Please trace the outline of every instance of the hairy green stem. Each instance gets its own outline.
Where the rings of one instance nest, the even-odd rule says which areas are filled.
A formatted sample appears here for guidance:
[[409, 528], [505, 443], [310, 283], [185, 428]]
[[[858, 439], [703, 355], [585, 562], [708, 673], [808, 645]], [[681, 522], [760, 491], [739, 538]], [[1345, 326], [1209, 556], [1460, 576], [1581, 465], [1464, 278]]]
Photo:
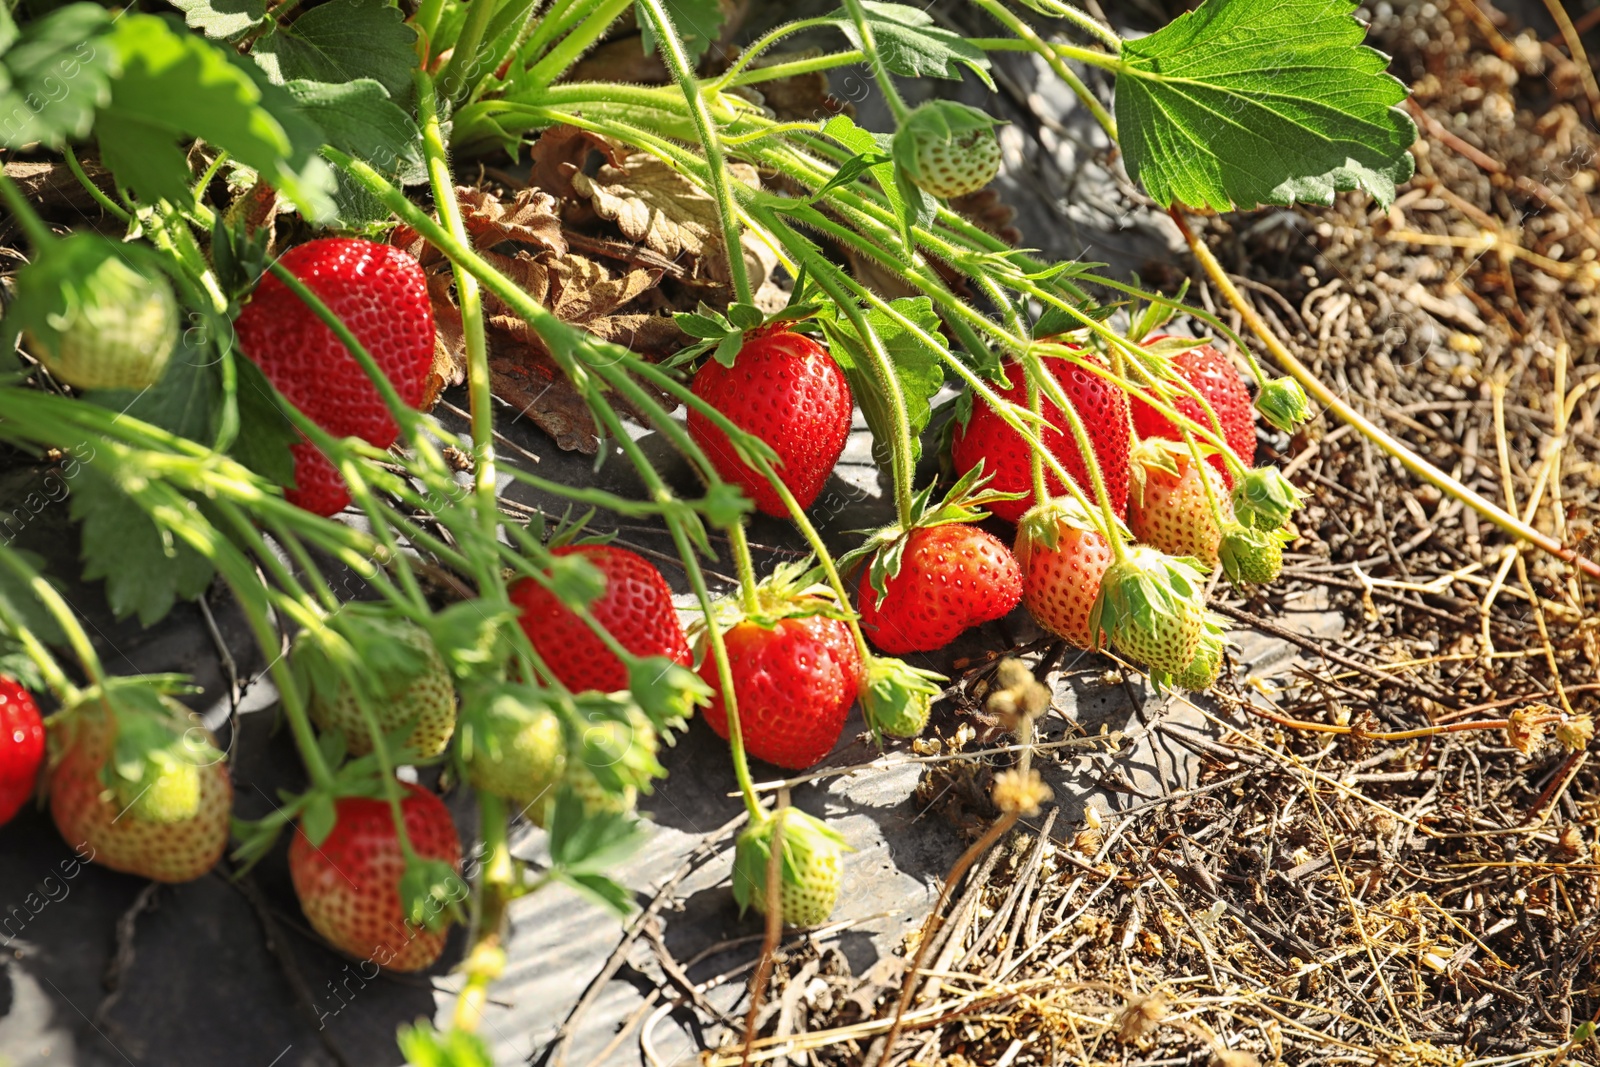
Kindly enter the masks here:
[[663, 0], [637, 0], [638, 10], [648, 18], [656, 38], [657, 49], [685, 98], [706, 160], [713, 198], [716, 202], [735, 300], [742, 303], [752, 303], [753, 293], [743, 251], [737, 214], [729, 187], [729, 179], [722, 146], [689, 61]]
[[893, 116], [897, 125], [903, 125], [910, 112], [877, 48], [873, 29], [860, 0], [844, 0], [845, 9], [852, 19], [861, 42], [861, 50]]
[[[459, 265], [453, 265], [458, 304], [461, 313], [466, 354], [471, 428], [474, 456], [474, 486], [478, 514], [486, 539], [496, 540], [499, 520], [495, 453], [493, 437], [493, 402], [482, 299], [477, 279]], [[466, 245], [469, 240], [451, 176], [432, 83], [426, 72], [419, 71], [416, 78], [425, 155], [434, 199], [442, 222], [455, 239]], [[473, 0], [473, 4], [488, 7], [491, 0]], [[488, 580], [494, 584], [492, 570]]]

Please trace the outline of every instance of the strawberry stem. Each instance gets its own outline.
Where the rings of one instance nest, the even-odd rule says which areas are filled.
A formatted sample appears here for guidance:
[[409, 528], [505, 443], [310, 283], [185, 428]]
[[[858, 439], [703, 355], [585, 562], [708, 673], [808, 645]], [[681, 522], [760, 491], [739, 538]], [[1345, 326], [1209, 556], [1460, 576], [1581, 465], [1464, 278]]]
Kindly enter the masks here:
[[1464, 484], [1424, 460], [1366, 418], [1325, 385], [1281, 343], [1250, 303], [1245, 301], [1207, 245], [1190, 228], [1182, 213], [1176, 209], [1168, 211], [1203, 269], [1288, 374], [1300, 382], [1306, 392], [1415, 475], [1468, 506], [1509, 535], [1527, 542], [1577, 568], [1584, 576], [1600, 582], [1600, 565], [1494, 505]]
[[[474, 487], [479, 520], [489, 541], [497, 538], [499, 515], [493, 429], [493, 400], [481, 294], [478, 281], [459, 264], [452, 263], [465, 343], [474, 462]], [[442, 223], [455, 239], [466, 245], [469, 241], [450, 171], [438, 113], [434, 82], [425, 71], [418, 70], [415, 77], [418, 92], [419, 112], [430, 181]], [[486, 570], [479, 589], [486, 593], [500, 585], [492, 568]], [[474, 0], [469, 16], [470, 21], [481, 9], [492, 11], [493, 5], [486, 0]]]
[[1095, 500], [1099, 507], [1105, 527], [1103, 533], [1111, 547], [1115, 561], [1122, 562], [1126, 556], [1117, 515], [1111, 504], [1097, 456], [1078, 412], [1055, 377], [1041, 365], [1038, 357], [1030, 350], [1021, 354], [1029, 380], [1038, 382], [1051, 400], [1062, 412], [1089, 476]]
[[1182, 428], [1181, 433], [1197, 477], [1201, 484], [1213, 520], [1219, 531], [1226, 525], [1226, 520], [1212, 482], [1209, 466], [1193, 436], [1188, 430]]
[[134, 220], [133, 216], [123, 207], [113, 200], [88, 177], [70, 144], [65, 144], [63, 148], [63, 154], [70, 171], [92, 199], [105, 211], [124, 225], [130, 225]]
[[25, 234], [36, 257], [57, 240], [9, 176], [0, 171], [0, 200], [3, 200]]
[[752, 290], [743, 252], [738, 217], [730, 191], [723, 150], [700, 88], [678, 35], [662, 0], [637, 0], [637, 9], [647, 17], [656, 38], [657, 50], [683, 94], [706, 160], [712, 195], [716, 202], [735, 300], [741, 303], [752, 303]]
[[576, 27], [541, 59], [528, 69], [525, 75], [516, 80], [522, 93], [536, 93], [554, 82], [609, 30], [612, 24], [633, 6], [634, 0], [606, 0], [577, 22]]
[[[755, 615], [760, 613], [760, 606], [757, 592], [757, 582], [750, 550], [743, 523], [739, 522], [726, 526], [739, 580], [739, 590], [742, 607], [747, 615]], [[715, 625], [714, 620], [707, 619], [709, 625]]]
[[789, 22], [777, 27], [742, 50], [737, 60], [721, 75], [706, 85], [706, 89], [714, 93], [718, 93], [728, 88], [743, 71], [763, 52], [784, 37], [810, 29], [833, 25], [833, 19], [818, 17]]
[[860, 0], [844, 0], [844, 7], [854, 23], [860, 42], [860, 49], [880, 89], [897, 125], [903, 125], [909, 115], [910, 111], [893, 80], [892, 75], [878, 51], [873, 30]]
[[[1048, 502], [1050, 498], [1045, 479], [1043, 458], [1045, 449], [1038, 445], [1029, 448], [1030, 468], [1035, 505], [1042, 505]], [[1038, 384], [1033, 375], [1025, 372], [1028, 408], [1031, 412], [1043, 421], [1042, 400]]]
[[505, 958], [501, 949], [507, 908], [516, 888], [516, 868], [509, 850], [506, 806], [496, 794], [479, 791], [477, 795], [483, 864], [475, 888], [472, 927], [468, 950], [461, 966], [466, 980], [457, 996], [452, 1025], [460, 1031], [475, 1032], [480, 1024], [490, 984], [503, 973]]
[[[1117, 139], [1116, 123], [1100, 102], [1064, 61], [1059, 46], [1044, 41], [1028, 24], [995, 0], [973, 0], [974, 4], [1014, 33], [1019, 40], [1043, 59], [1055, 74], [1063, 80], [1115, 143]], [[1107, 45], [1113, 54], [1120, 53], [1123, 43], [1116, 33], [1096, 20], [1061, 4], [1058, 9], [1062, 16]]]

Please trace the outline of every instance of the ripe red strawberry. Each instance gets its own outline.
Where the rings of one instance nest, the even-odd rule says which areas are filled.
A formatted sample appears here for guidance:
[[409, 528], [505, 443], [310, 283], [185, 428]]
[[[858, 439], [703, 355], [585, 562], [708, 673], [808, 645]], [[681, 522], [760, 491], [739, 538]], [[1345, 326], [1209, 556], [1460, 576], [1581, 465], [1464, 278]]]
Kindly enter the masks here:
[[885, 594], [880, 598], [870, 584], [870, 563], [861, 580], [858, 603], [861, 625], [868, 638], [882, 651], [896, 655], [913, 651], [930, 651], [943, 647], [966, 629], [1007, 615], [1021, 599], [1022, 583], [1018, 563], [1004, 544], [988, 533], [963, 522], [913, 528], [907, 538], [898, 572], [885, 583]]
[[[423, 270], [414, 258], [399, 248], [354, 238], [320, 238], [285, 252], [280, 263], [314, 292], [356, 335], [406, 404], [415, 407], [423, 402], [434, 351], [434, 323]], [[379, 448], [387, 448], [398, 436], [398, 428], [370, 380], [334, 333], [285, 285], [269, 273], [234, 322], [240, 346], [281, 393], [316, 424], [336, 436], [356, 436]], [[325, 483], [332, 471], [307, 470], [307, 457], [297, 452], [297, 477], [309, 499], [326, 507], [332, 498]]]
[[[775, 470], [803, 509], [813, 504], [843, 451], [851, 426], [852, 395], [844, 373], [822, 345], [802, 335], [785, 330], [752, 335], [746, 340], [730, 368], [711, 358], [697, 373], [692, 384], [694, 394], [714, 406], [740, 428], [760, 438], [773, 448], [780, 461]], [[763, 513], [781, 518], [789, 514], [780, 497], [766, 479], [739, 458], [726, 434], [698, 411], [690, 409], [687, 428], [723, 479], [740, 487]]]
[[[671, 591], [657, 569], [639, 555], [625, 549], [602, 545], [578, 545], [553, 548], [554, 555], [580, 554], [605, 575], [605, 591], [587, 608], [595, 620], [634, 656], [661, 656], [683, 665], [693, 664], [686, 637], [671, 600]], [[522, 610], [519, 621], [533, 646], [557, 678], [572, 691], [615, 691], [629, 687], [628, 669], [577, 616], [534, 579], [524, 578], [510, 587], [510, 599]]]
[[1051, 502], [1031, 510], [1019, 524], [1014, 553], [1022, 574], [1022, 601], [1039, 625], [1082, 649], [1098, 647], [1088, 625], [1091, 610], [1099, 594], [1101, 578], [1114, 556], [1105, 536], [1094, 530], [1074, 500]]
[[0, 676], [0, 826], [9, 821], [33, 795], [38, 769], [43, 759], [45, 746], [45, 732], [37, 706], [31, 694], [15, 680], [7, 676]]
[[[1079, 416], [1093, 448], [1113, 511], [1120, 517], [1125, 512], [1128, 489], [1128, 456], [1131, 445], [1127, 396], [1121, 389], [1064, 359], [1048, 359], [1043, 362], [1057, 380]], [[958, 472], [968, 471], [982, 459], [985, 473], [993, 476], [984, 488], [994, 491], [1028, 494], [1020, 499], [993, 502], [988, 505], [992, 513], [1015, 523], [1033, 504], [1029, 443], [985, 404], [977, 403], [966, 426], [956, 428], [952, 442], [952, 459]], [[1094, 494], [1086, 466], [1062, 410], [1046, 399], [1040, 410], [1052, 428], [1044, 430], [1041, 438], [1089, 499]], [[1026, 408], [1026, 390], [1023, 368], [1014, 362], [1005, 368], [1011, 387], [999, 392], [1003, 398]], [[1053, 497], [1066, 493], [1066, 486], [1047, 467], [1046, 484]], [[1104, 363], [1097, 355], [1084, 354], [1083, 359]]]
[[[861, 684], [861, 660], [848, 626], [841, 620], [817, 614], [786, 616], [770, 626], [746, 618], [724, 632], [745, 747], [752, 756], [789, 769], [804, 769], [817, 763], [833, 750]], [[707, 722], [722, 738], [728, 738], [729, 728], [715, 660], [707, 651], [699, 672], [716, 693], [704, 712]]]
[[1134, 453], [1134, 483], [1129, 502], [1129, 527], [1139, 540], [1173, 555], [1195, 557], [1210, 566], [1217, 565], [1221, 530], [1200, 476], [1203, 469], [1224, 522], [1233, 519], [1232, 505], [1221, 475], [1212, 467], [1197, 467], [1184, 446], [1167, 446], [1146, 442]]
[[[1228, 358], [1211, 345], [1203, 345], [1176, 355], [1171, 361], [1174, 372], [1204, 397], [1220, 421], [1223, 438], [1245, 466], [1252, 465], [1256, 449], [1254, 414], [1250, 392], [1244, 380]], [[1135, 399], [1132, 404], [1133, 425], [1140, 439], [1152, 437], [1181, 441], [1183, 437], [1174, 423], [1142, 400]], [[1210, 417], [1197, 400], [1186, 392], [1178, 392], [1170, 403], [1180, 414], [1209, 429], [1215, 429]], [[1234, 481], [1221, 454], [1213, 454], [1208, 460], [1223, 476], [1230, 489]], [[1145, 340], [1146, 345], [1164, 339], [1168, 335], [1154, 335]]]
[[[398, 886], [406, 867], [386, 800], [344, 796], [335, 802], [335, 823], [327, 838], [315, 847], [299, 827], [289, 847], [290, 874], [300, 906], [314, 929], [338, 949], [394, 971], [417, 971], [432, 965], [444, 948], [447, 931], [430, 931], [405, 919]], [[419, 859], [447, 862], [459, 873], [461, 854], [457, 832], [448, 809], [437, 797], [414, 784], [406, 784], [401, 806], [408, 837]]]
[[47, 773], [50, 807], [55, 824], [66, 843], [104, 866], [158, 881], [175, 883], [196, 879], [214, 867], [228, 841], [233, 791], [225, 763], [219, 760], [198, 766], [198, 795], [191, 816], [160, 822], [144, 815], [137, 798], [123, 799], [106, 785], [103, 770], [115, 754], [116, 734], [96, 701], [80, 705], [52, 731], [53, 761]]
[[323, 453], [308, 441], [303, 440], [289, 446], [294, 462], [294, 487], [286, 489], [285, 498], [290, 502], [314, 514], [326, 517], [336, 515], [349, 506], [351, 499], [345, 484], [338, 471]]

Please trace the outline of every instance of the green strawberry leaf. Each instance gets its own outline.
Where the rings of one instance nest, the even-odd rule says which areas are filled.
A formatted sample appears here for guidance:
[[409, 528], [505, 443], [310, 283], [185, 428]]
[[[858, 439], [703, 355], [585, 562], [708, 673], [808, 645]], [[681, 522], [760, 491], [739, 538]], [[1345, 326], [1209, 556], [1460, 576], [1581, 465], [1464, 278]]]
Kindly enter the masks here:
[[35, 662], [22, 645], [7, 634], [0, 632], [0, 673], [14, 679], [25, 688], [36, 692], [46, 689], [46, 683]]
[[457, 678], [466, 678], [504, 663], [509, 653], [509, 645], [504, 636], [506, 627], [514, 624], [516, 613], [508, 604], [492, 611], [485, 600], [473, 599], [452, 604], [436, 613], [427, 625], [435, 645]]
[[409, 108], [413, 99], [412, 76], [418, 65], [415, 30], [405, 22], [401, 10], [387, 0], [337, 0], [308, 9], [287, 26], [275, 26], [255, 44], [250, 55], [273, 83], [281, 86], [296, 80], [340, 84], [360, 79], [376, 79], [396, 102]]
[[574, 609], [586, 606], [604, 594], [606, 582], [604, 574], [578, 552], [566, 555], [553, 557], [549, 562], [544, 573], [550, 592], [565, 605]]
[[114, 21], [108, 11], [94, 3], [77, 3], [64, 6], [18, 30], [8, 7], [0, 10], [0, 135], [0, 145], [16, 149], [38, 141], [54, 148], [66, 141], [86, 137], [92, 125], [95, 109], [106, 102], [119, 59], [117, 50], [106, 44], [106, 33]]
[[552, 864], [567, 875], [595, 875], [634, 852], [644, 840], [645, 832], [635, 817], [614, 811], [587, 811], [582, 799], [569, 788], [563, 787], [558, 791], [549, 825], [549, 848]]
[[71, 515], [79, 522], [84, 580], [104, 579], [107, 601], [117, 619], [136, 614], [145, 628], [166, 616], [177, 599], [192, 600], [207, 589], [214, 573], [211, 564], [192, 547], [163, 533], [143, 510], [116, 482], [90, 465], [85, 465], [75, 482], [70, 501]]
[[170, 0], [171, 5], [182, 12], [189, 27], [214, 40], [237, 40], [267, 22], [267, 0]]
[[461, 903], [471, 890], [451, 863], [444, 860], [414, 857], [407, 864], [398, 884], [402, 913], [411, 923], [432, 931], [441, 930], [461, 918]]
[[694, 671], [665, 657], [651, 656], [634, 661], [629, 670], [629, 687], [640, 710], [671, 743], [671, 730], [684, 724], [696, 708], [709, 704], [713, 693], [711, 687]]
[[562, 871], [556, 875], [564, 883], [588, 896], [598, 903], [624, 918], [630, 915], [635, 907], [632, 892], [605, 875], [591, 872], [577, 873]]
[[[928, 297], [900, 298], [890, 304], [899, 315], [922, 331], [920, 336], [880, 309], [870, 309], [866, 315], [868, 327], [878, 338], [891, 361], [910, 423], [913, 451], [911, 460], [914, 464], [921, 455], [921, 435], [931, 416], [931, 401], [944, 383], [944, 357], [949, 353], [939, 329], [940, 319]], [[844, 371], [873, 436], [874, 459], [882, 466], [889, 467], [894, 433], [892, 409], [868, 363], [867, 343], [848, 320], [841, 317], [819, 319], [828, 335], [831, 348]]]
[[441, 1034], [429, 1023], [423, 1021], [413, 1026], [401, 1028], [396, 1039], [407, 1064], [417, 1067], [494, 1067], [492, 1052], [485, 1041], [476, 1034], [456, 1029]]
[[[936, 25], [934, 18], [921, 8], [872, 0], [863, 0], [862, 6], [881, 61], [889, 72], [912, 78], [932, 77], [959, 80], [964, 66], [977, 75], [992, 92], [996, 87], [988, 71], [990, 64], [987, 54], [960, 35]], [[862, 47], [859, 31], [848, 11], [842, 10], [826, 18], [836, 24], [858, 50]]]
[[[414, 120], [391, 99], [383, 85], [369, 77], [336, 84], [298, 79], [287, 82], [284, 86], [304, 114], [322, 130], [328, 144], [368, 163], [388, 180], [401, 185], [413, 185], [427, 180], [421, 133]], [[341, 220], [347, 224], [386, 221], [390, 213], [376, 198], [341, 175], [336, 196]]]
[[[696, 66], [704, 54], [719, 38], [726, 18], [720, 0], [665, 0], [664, 6], [687, 54], [691, 66]], [[648, 56], [656, 52], [657, 44], [651, 20], [641, 15], [637, 20], [641, 33], [644, 54]]]
[[1116, 64], [1115, 112], [1128, 171], [1162, 207], [1178, 203], [1221, 211], [1303, 201], [1328, 205], [1337, 191], [1363, 189], [1385, 208], [1394, 200], [1396, 185], [1410, 178], [1414, 165], [1408, 150], [1418, 135], [1413, 121], [1397, 107], [1408, 92], [1386, 69], [1388, 58], [1361, 43], [1366, 29], [1353, 16], [1357, 0], [1209, 0], [1149, 36], [1126, 42]]
[[121, 57], [123, 67], [95, 123], [103, 163], [144, 202], [189, 200], [190, 169], [182, 142], [198, 137], [264, 176], [307, 216], [318, 220], [331, 214], [332, 171], [317, 153], [323, 141], [320, 131], [298, 114], [288, 93], [266, 81], [257, 68], [221, 48], [154, 15], [127, 14], [117, 21], [106, 45]]
[[276, 484], [287, 485], [293, 482], [294, 461], [288, 447], [300, 440], [300, 434], [278, 406], [275, 392], [257, 365], [235, 352], [236, 392], [240, 430], [230, 450], [232, 458]]
[[301, 827], [312, 847], [320, 847], [333, 830], [337, 819], [334, 797], [325, 793], [318, 793], [308, 799], [301, 813]]

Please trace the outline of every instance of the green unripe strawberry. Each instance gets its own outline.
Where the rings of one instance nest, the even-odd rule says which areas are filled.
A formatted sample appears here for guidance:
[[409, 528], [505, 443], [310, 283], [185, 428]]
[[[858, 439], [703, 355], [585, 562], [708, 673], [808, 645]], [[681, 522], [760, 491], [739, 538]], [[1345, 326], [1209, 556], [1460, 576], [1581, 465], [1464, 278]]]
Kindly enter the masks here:
[[566, 749], [560, 717], [543, 699], [540, 691], [529, 686], [507, 683], [469, 693], [463, 702], [460, 746], [469, 783], [476, 789], [506, 798], [524, 809], [538, 808], [539, 820], [566, 768]]
[[1235, 518], [1245, 526], [1268, 531], [1278, 530], [1286, 524], [1294, 511], [1304, 505], [1302, 494], [1276, 467], [1261, 467], [1250, 470], [1232, 490], [1231, 501]]
[[892, 153], [895, 162], [915, 185], [933, 196], [951, 198], [975, 192], [989, 184], [999, 172], [1002, 155], [994, 130], [996, 120], [980, 110], [946, 101], [931, 101], [916, 108], [901, 125], [893, 140]]
[[[430, 758], [443, 752], [456, 728], [456, 690], [449, 670], [426, 630], [408, 622], [387, 622], [385, 631], [377, 637], [393, 646], [388, 650], [408, 658], [402, 670], [372, 669], [371, 674], [382, 688], [381, 696], [370, 697], [371, 712], [384, 735], [411, 726], [404, 743], [417, 758]], [[312, 697], [310, 712], [318, 728], [339, 730], [351, 755], [365, 755], [373, 749], [373, 740], [356, 693], [342, 677], [333, 689], [320, 688]], [[373, 648], [373, 643], [362, 641], [362, 648]]]
[[[585, 811], [590, 813], [604, 811], [622, 813], [634, 810], [639, 792], [649, 791], [652, 780], [666, 774], [658, 760], [658, 737], [650, 721], [635, 707], [615, 702], [615, 697], [587, 693], [578, 699], [578, 713], [592, 723], [583, 730], [577, 749], [569, 756], [563, 781], [584, 803]], [[595, 705], [601, 701], [611, 701], [623, 711], [623, 719], [605, 717], [584, 705]]]
[[875, 655], [869, 662], [864, 683], [859, 698], [867, 722], [878, 731], [891, 737], [908, 738], [919, 736], [927, 725], [933, 699], [941, 694], [944, 676], [912, 666], [897, 658]]
[[1277, 378], [1265, 383], [1254, 403], [1255, 408], [1267, 422], [1282, 432], [1290, 433], [1309, 420], [1311, 413], [1307, 396], [1299, 382], [1288, 378]]
[[159, 380], [179, 340], [180, 312], [167, 280], [156, 271], [138, 268], [119, 244], [93, 234], [74, 234], [38, 250], [38, 258], [16, 274], [16, 298], [8, 314], [23, 333], [30, 351], [56, 379], [81, 390], [148, 388]]
[[1168, 556], [1145, 544], [1129, 546], [1124, 559], [1114, 562], [1102, 577], [1101, 590], [1091, 612], [1090, 631], [1097, 637], [1104, 633], [1115, 650], [1148, 668], [1157, 686], [1167, 678], [1184, 672], [1193, 662], [1206, 629], [1202, 575], [1191, 562]]
[[782, 921], [789, 926], [818, 926], [830, 917], [841, 889], [841, 859], [845, 845], [842, 836], [814, 817], [792, 808], [784, 808], [778, 815], [746, 828], [737, 839], [733, 875], [733, 893], [741, 912], [752, 906], [764, 915], [767, 907], [767, 876], [776, 826], [782, 820], [779, 897]]
[[1215, 683], [1220, 674], [1225, 648], [1224, 630], [1219, 617], [1208, 613], [1206, 621], [1206, 631], [1201, 640], [1195, 656], [1183, 671], [1175, 673], [1169, 680], [1173, 688], [1198, 692], [1205, 690]]
[[114, 790], [118, 802], [143, 819], [157, 823], [173, 823], [193, 817], [199, 809], [201, 794], [201, 767], [220, 758], [200, 733], [170, 736], [163, 742], [145, 751], [135, 764], [121, 765], [123, 732], [119, 730], [118, 749], [119, 773], [130, 777], [119, 777]]
[[1283, 530], [1264, 530], [1231, 523], [1223, 529], [1219, 549], [1220, 562], [1224, 572], [1235, 585], [1272, 583], [1280, 576], [1283, 562], [1283, 546], [1294, 536]]

